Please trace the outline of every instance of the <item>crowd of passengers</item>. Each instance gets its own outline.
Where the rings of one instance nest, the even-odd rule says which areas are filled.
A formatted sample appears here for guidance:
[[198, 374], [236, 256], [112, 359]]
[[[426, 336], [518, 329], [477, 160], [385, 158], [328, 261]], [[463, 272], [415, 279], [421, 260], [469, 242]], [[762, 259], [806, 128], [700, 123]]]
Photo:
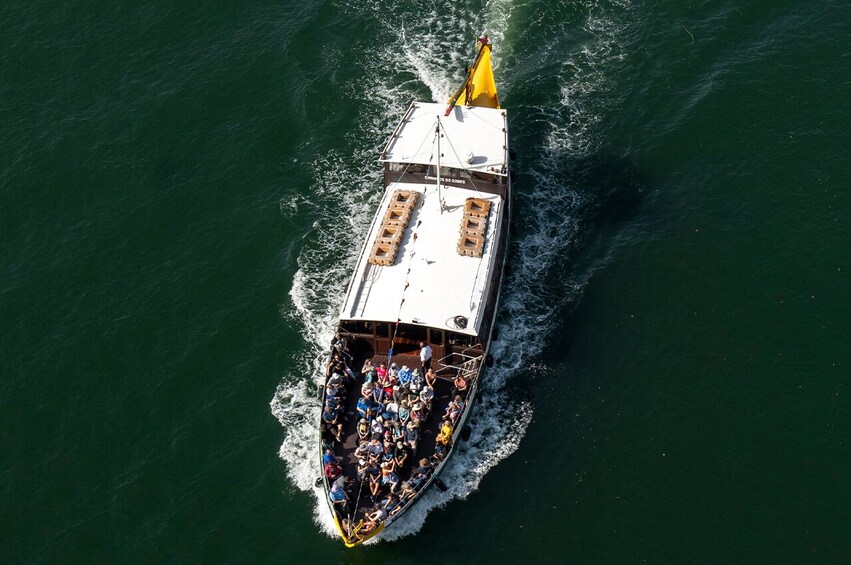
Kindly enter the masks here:
[[[334, 440], [324, 447], [323, 472], [331, 485], [329, 497], [341, 516], [350, 515], [352, 500], [368, 496], [373, 506], [357, 524], [345, 519], [343, 525], [349, 536], [359, 537], [370, 532], [389, 517], [398, 514], [406, 503], [413, 499], [421, 486], [427, 482], [433, 470], [451, 450], [453, 431], [464, 409], [468, 386], [467, 380], [460, 374], [454, 379], [450, 402], [443, 414], [435, 444], [434, 454], [413, 465], [423, 423], [430, 418], [435, 395], [434, 386], [437, 378], [426, 358], [421, 367], [412, 369], [405, 365], [398, 367], [396, 363], [373, 365], [370, 359], [366, 359], [358, 379], [349, 366], [352, 359], [344, 338], [337, 336], [333, 342], [331, 359], [326, 370], [326, 382], [322, 420], [325, 429]], [[345, 477], [343, 458], [336, 455], [334, 445], [343, 442], [343, 421], [346, 417], [346, 384], [352, 384], [353, 391], [360, 383], [360, 395], [357, 402], [357, 425], [358, 443], [355, 453], [357, 464], [355, 485]], [[402, 475], [408, 475], [407, 480], [402, 480]]]

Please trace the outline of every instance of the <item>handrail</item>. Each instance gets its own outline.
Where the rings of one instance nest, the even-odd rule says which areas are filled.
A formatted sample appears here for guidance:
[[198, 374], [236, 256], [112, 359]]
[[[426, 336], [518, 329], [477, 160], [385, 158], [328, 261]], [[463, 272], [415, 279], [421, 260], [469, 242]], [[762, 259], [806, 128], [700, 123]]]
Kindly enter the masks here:
[[[484, 355], [472, 356], [461, 353], [452, 353], [439, 360], [439, 362], [442, 366], [439, 370], [435, 371], [435, 374], [439, 374], [443, 371], [449, 369], [454, 369], [460, 372], [469, 373], [475, 370], [475, 369], [481, 361]], [[460, 356], [465, 359], [463, 362], [457, 365], [444, 363], [446, 360], [455, 355]]]

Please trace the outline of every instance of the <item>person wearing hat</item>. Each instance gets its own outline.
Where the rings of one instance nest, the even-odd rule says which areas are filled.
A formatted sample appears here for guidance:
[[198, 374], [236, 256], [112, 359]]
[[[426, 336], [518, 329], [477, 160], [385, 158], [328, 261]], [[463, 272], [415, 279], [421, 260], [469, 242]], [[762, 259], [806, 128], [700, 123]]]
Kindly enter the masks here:
[[363, 458], [360, 458], [356, 467], [357, 475], [360, 480], [364, 480], [366, 472], [369, 466], [369, 464], [367, 460]]
[[416, 452], [416, 448], [419, 435], [416, 423], [410, 420], [406, 426], [405, 437], [405, 443], [410, 447], [413, 452]]
[[436, 444], [435, 453], [442, 458], [445, 454], [446, 450], [451, 446], [452, 440], [452, 426], [448, 420], [443, 420], [440, 431], [436, 438]]
[[361, 458], [368, 458], [369, 452], [369, 442], [361, 440], [358, 445], [354, 452], [356, 457], [360, 459]]
[[366, 439], [370, 431], [368, 422], [366, 418], [361, 418], [358, 422], [357, 427], [357, 431], [358, 435], [361, 440]]
[[403, 469], [408, 460], [410, 452], [406, 446], [403, 441], [397, 441], [396, 446], [394, 457], [394, 461], [397, 469]]
[[383, 420], [382, 416], [378, 416], [371, 422], [370, 429], [373, 434], [383, 434]]
[[434, 397], [434, 389], [430, 386], [427, 383], [420, 392], [419, 397], [420, 401], [429, 408]]
[[423, 404], [420, 402], [416, 402], [414, 405], [410, 415], [410, 421], [415, 422], [417, 426], [421, 421], [425, 420], [425, 414]]
[[416, 384], [419, 388], [424, 384], [425, 380], [422, 373], [419, 368], [415, 368], [412, 373], [411, 378], [411, 383], [412, 385]]

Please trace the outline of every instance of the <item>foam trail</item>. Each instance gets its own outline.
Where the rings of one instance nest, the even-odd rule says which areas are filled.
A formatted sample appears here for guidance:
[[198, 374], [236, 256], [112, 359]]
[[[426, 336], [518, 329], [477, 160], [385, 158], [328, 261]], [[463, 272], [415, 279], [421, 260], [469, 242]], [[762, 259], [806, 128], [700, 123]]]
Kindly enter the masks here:
[[[469, 61], [474, 39], [484, 31], [495, 41], [494, 66], [501, 70], [515, 49], [502, 41], [518, 8], [529, 6], [505, 0], [488, 0], [480, 11], [453, 2], [437, 9], [431, 1], [415, 0], [401, 5], [383, 0], [345, 3], [344, 8], [376, 20], [387, 30], [386, 43], [368, 47], [363, 54], [364, 77], [348, 94], [366, 102], [356, 129], [346, 137], [347, 153], [332, 151], [313, 162], [314, 179], [311, 200], [281, 203], [282, 215], [296, 214], [301, 207], [315, 205], [320, 216], [316, 229], [307, 235], [290, 294], [292, 308], [285, 307], [281, 314], [300, 323], [309, 347], [296, 362], [300, 372], [285, 375], [269, 405], [285, 430], [280, 452], [292, 484], [316, 495], [315, 520], [326, 534], [337, 535], [329, 509], [312, 483], [319, 474], [317, 443], [320, 402], [314, 393], [358, 248], [351, 243], [362, 241], [380, 197], [380, 171], [374, 157], [412, 98], [423, 99], [424, 86], [436, 102], [446, 100], [462, 75], [463, 65]], [[441, 476], [449, 488], [445, 493], [433, 488], [375, 541], [396, 539], [419, 531], [431, 510], [475, 491], [487, 471], [516, 450], [532, 417], [532, 406], [510, 397], [504, 386], [516, 376], [526, 374], [553, 332], [553, 295], [576, 296], [570, 282], [554, 288], [548, 275], [557, 271], [562, 257], [574, 246], [577, 217], [585, 203], [582, 193], [562, 184], [571, 161], [564, 154], [579, 158], [593, 151], [600, 112], [595, 112], [594, 100], [606, 101], [606, 67], [616, 61], [623, 48], [617, 42], [629, 4], [588, 3], [584, 27], [598, 39], [558, 64], [560, 103], [524, 109], [536, 120], [549, 125], [528, 172], [535, 180], [535, 186], [516, 187], [522, 208], [534, 207], [546, 220], [515, 240], [511, 257], [513, 272], [502, 289], [502, 318], [509, 319], [493, 349], [499, 364], [486, 372], [481, 387], [483, 401], [472, 411], [470, 441], [460, 443]], [[502, 94], [511, 89], [510, 70], [504, 70]], [[552, 22], [566, 21], [565, 15], [551, 14]], [[553, 34], [566, 34], [565, 29], [555, 28]], [[612, 10], [619, 18], [606, 16]]]

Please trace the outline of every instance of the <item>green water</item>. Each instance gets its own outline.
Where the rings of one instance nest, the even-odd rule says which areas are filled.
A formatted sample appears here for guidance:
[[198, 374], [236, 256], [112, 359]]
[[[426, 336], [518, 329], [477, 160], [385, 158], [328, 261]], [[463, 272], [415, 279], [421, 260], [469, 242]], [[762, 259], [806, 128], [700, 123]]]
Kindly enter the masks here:
[[[221, 3], [201, 8], [154, 1], [134, 4], [10, 2], [0, 7], [0, 463], [0, 561], [14, 563], [242, 562], [649, 563], [846, 563], [851, 557], [851, 467], [849, 395], [851, 288], [848, 148], [851, 12], [842, 2], [480, 1], [466, 3], [337, 1], [303, 3]], [[309, 392], [317, 357], [332, 326], [355, 254], [380, 192], [376, 155], [409, 101], [447, 96], [482, 30], [492, 34], [497, 79], [515, 150], [516, 228], [502, 305], [497, 360], [474, 418], [474, 438], [453, 459], [448, 493], [433, 493], [380, 544], [348, 550], [329, 534], [314, 493], [316, 405]]]

